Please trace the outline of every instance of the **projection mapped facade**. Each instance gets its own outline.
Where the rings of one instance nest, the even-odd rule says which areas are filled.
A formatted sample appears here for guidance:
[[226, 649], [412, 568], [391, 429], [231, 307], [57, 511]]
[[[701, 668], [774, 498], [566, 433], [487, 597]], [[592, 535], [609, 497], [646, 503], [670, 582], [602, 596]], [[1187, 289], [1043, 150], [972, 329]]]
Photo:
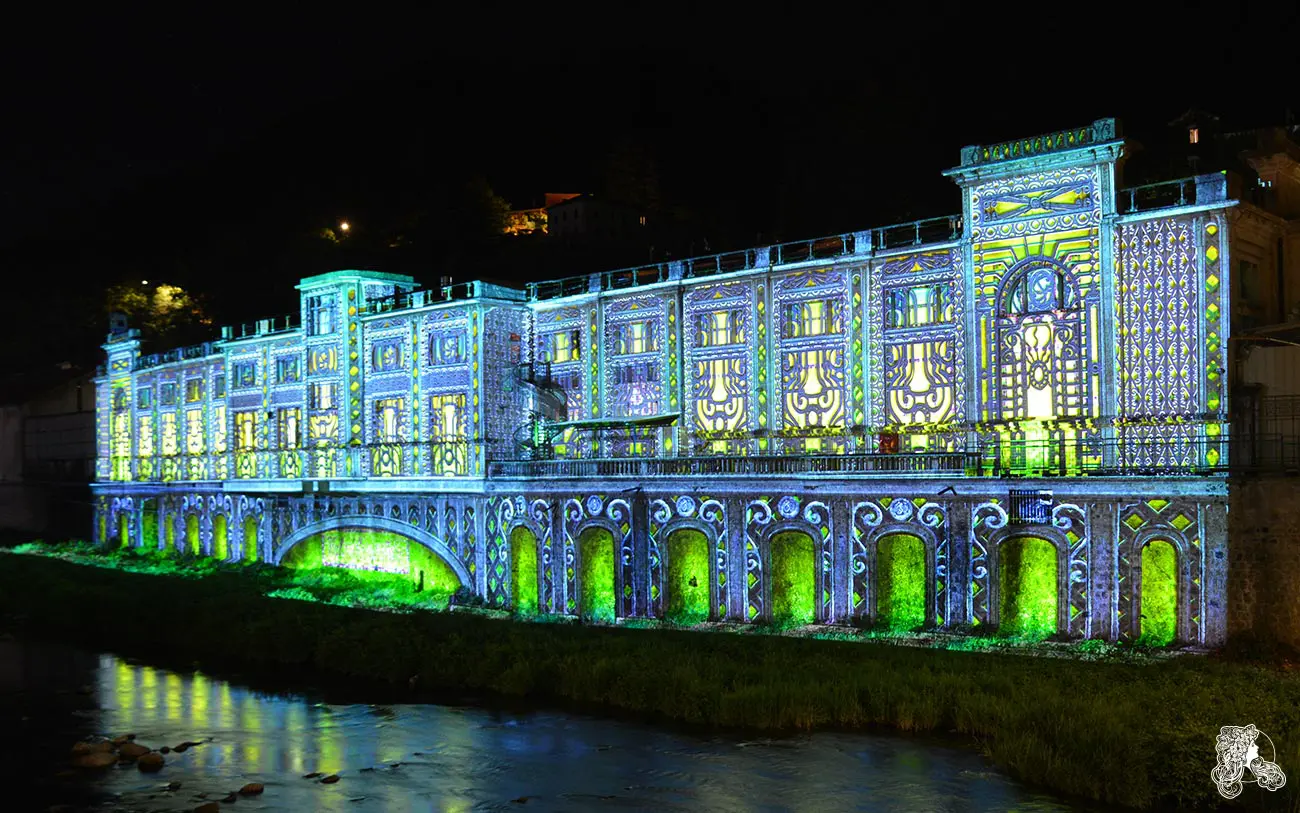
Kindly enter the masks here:
[[[1225, 631], [1228, 285], [1231, 201], [1223, 174], [1187, 179], [1171, 206], [1117, 207], [1116, 173], [1126, 148], [1111, 119], [1041, 137], [964, 150], [960, 166], [947, 172], [964, 196], [961, 216], [511, 289], [476, 283], [438, 291], [419, 291], [410, 277], [342, 270], [301, 281], [301, 326], [263, 322], [200, 347], [143, 358], [133, 331], [115, 330], [98, 388], [98, 539], [276, 563], [305, 538], [352, 529], [400, 536], [430, 550], [490, 605], [607, 620], [621, 618], [835, 624], [869, 620], [885, 625], [1216, 645]], [[330, 565], [401, 570], [409, 559], [368, 550], [332, 546]]]

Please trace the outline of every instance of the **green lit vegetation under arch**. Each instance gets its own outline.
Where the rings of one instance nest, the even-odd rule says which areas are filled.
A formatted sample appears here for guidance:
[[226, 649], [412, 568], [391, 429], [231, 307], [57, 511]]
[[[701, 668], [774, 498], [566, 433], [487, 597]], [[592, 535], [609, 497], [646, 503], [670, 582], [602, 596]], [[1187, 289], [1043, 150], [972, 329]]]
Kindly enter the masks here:
[[579, 614], [583, 619], [612, 623], [616, 615], [614, 538], [610, 530], [597, 526], [584, 530], [578, 540], [580, 568], [579, 579]]
[[388, 582], [397, 576], [435, 592], [451, 593], [461, 586], [459, 578], [452, 567], [438, 555], [418, 542], [391, 531], [365, 528], [343, 528], [324, 531], [296, 543], [282, 558], [281, 565], [298, 570], [336, 569], [348, 571], [357, 578]]
[[529, 616], [537, 614], [538, 603], [537, 539], [531, 529], [523, 525], [519, 525], [512, 530], [510, 536], [511, 566], [511, 591], [514, 612], [519, 615]]
[[1141, 554], [1140, 628], [1140, 643], [1159, 646], [1164, 646], [1173, 642], [1176, 636], [1177, 604], [1177, 555], [1173, 545], [1166, 540], [1156, 539], [1144, 545]]
[[708, 620], [710, 600], [709, 576], [710, 568], [709, 541], [704, 532], [691, 528], [683, 528], [675, 531], [668, 537], [667, 546], [665, 616], [669, 622], [686, 625], [696, 624]]
[[911, 630], [924, 626], [926, 619], [926, 588], [927, 572], [925, 543], [912, 534], [889, 534], [879, 539], [877, 547], [877, 615], [881, 625], [892, 630]]
[[779, 626], [794, 626], [810, 624], [815, 620], [816, 570], [814, 541], [810, 535], [801, 531], [784, 531], [773, 536], [770, 543], [771, 558], [771, 621]]
[[255, 515], [249, 515], [244, 517], [243, 522], [243, 532], [242, 536], [243, 556], [244, 561], [249, 562], [257, 561], [258, 555], [257, 547], [258, 543], [257, 537], [258, 525], [257, 519]]
[[1038, 537], [1023, 536], [1006, 540], [1001, 544], [999, 560], [999, 634], [1003, 635], [1032, 638], [1047, 638], [1057, 631], [1058, 592], [1057, 587], [1057, 549], [1051, 542]]
[[228, 534], [228, 521], [225, 515], [218, 513], [213, 518], [212, 557], [223, 561], [227, 559], [229, 555]]
[[186, 516], [185, 545], [185, 552], [194, 555], [199, 555], [201, 551], [199, 532], [199, 516], [195, 513], [190, 513]]

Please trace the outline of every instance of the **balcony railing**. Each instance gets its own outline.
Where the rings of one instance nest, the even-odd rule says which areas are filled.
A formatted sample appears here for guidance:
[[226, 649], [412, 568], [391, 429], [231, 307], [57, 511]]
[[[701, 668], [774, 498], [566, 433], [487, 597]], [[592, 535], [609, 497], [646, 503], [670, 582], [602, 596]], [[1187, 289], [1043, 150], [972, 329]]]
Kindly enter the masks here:
[[528, 301], [624, 289], [674, 280], [702, 278], [724, 274], [816, 260], [828, 260], [889, 249], [956, 240], [964, 233], [961, 216], [948, 216], [825, 237], [741, 250], [541, 282], [527, 283]]
[[966, 452], [827, 455], [801, 457], [781, 456], [720, 456], [653, 459], [635, 458], [530, 460], [526, 461], [496, 461], [489, 464], [489, 477], [544, 477], [548, 478], [713, 476], [813, 475], [914, 475], [935, 474], [979, 476], [981, 463], [980, 455]]
[[1116, 206], [1120, 213], [1125, 214], [1158, 209], [1226, 201], [1228, 197], [1228, 176], [1224, 173], [1215, 173], [1121, 189], [1117, 197]]

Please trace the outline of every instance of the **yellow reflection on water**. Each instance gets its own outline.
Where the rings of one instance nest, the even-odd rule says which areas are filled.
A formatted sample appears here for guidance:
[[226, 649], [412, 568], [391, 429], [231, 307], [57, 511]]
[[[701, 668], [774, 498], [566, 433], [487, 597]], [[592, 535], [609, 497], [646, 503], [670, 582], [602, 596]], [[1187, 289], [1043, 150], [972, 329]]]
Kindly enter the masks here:
[[281, 738], [286, 748], [285, 758], [288, 763], [290, 770], [300, 775], [309, 771], [306, 767], [305, 739], [304, 734], [308, 727], [306, 707], [303, 702], [293, 702], [288, 706], [284, 723], [285, 732], [290, 736]]
[[196, 672], [191, 676], [191, 725], [207, 729], [211, 727], [208, 702], [209, 690], [209, 682], [205, 676]]
[[151, 709], [156, 705], [157, 675], [152, 667], [142, 666], [138, 668], [140, 689], [137, 694], [140, 701], [135, 708], [142, 714], [147, 709]]
[[261, 706], [250, 693], [244, 693], [241, 701], [240, 727], [244, 734], [242, 747], [243, 763], [248, 771], [264, 771], [262, 763], [264, 754], [262, 747], [263, 723]]
[[163, 700], [165, 705], [164, 719], [169, 723], [178, 724], [183, 721], [183, 714], [185, 705], [182, 691], [183, 685], [181, 678], [174, 673], [168, 673], [165, 678], [166, 687]]

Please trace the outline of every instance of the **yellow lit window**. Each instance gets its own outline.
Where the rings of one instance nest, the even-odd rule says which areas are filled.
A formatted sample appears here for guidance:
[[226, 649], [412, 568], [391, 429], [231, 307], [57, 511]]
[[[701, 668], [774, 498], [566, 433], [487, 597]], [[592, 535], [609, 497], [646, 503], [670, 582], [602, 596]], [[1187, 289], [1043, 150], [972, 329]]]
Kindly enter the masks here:
[[247, 411], [235, 413], [236, 449], [242, 451], [255, 450], [256, 426], [256, 412]]
[[332, 383], [319, 383], [311, 385], [310, 396], [310, 405], [312, 409], [321, 410], [333, 409], [335, 405], [335, 390], [336, 384]]
[[1194, 144], [1199, 143], [1199, 129], [1194, 127], [1189, 129], [1189, 143]]
[[186, 381], [186, 403], [194, 403], [202, 401], [203, 397], [203, 380], [197, 379], [190, 379]]
[[300, 410], [296, 408], [284, 408], [279, 410], [278, 417], [278, 435], [281, 448], [291, 449], [300, 447]]
[[394, 398], [392, 399], [382, 399], [375, 402], [375, 432], [379, 442], [398, 442], [398, 429], [401, 404], [401, 399]]
[[571, 331], [561, 331], [551, 335], [550, 361], [560, 363], [578, 360], [580, 355], [579, 331], [575, 329]]

